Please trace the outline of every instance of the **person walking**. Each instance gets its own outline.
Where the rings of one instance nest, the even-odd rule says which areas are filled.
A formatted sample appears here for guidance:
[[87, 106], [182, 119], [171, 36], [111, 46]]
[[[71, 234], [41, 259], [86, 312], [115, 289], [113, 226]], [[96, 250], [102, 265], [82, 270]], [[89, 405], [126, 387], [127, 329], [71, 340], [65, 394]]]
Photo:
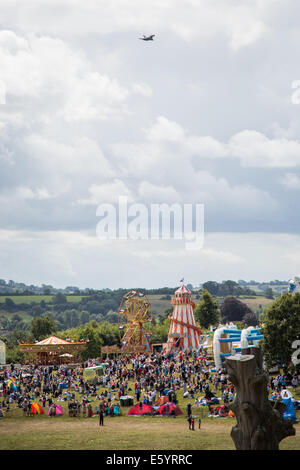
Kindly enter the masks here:
[[104, 414], [103, 409], [101, 406], [99, 413], [99, 424], [100, 426], [104, 426]]
[[194, 427], [194, 418], [191, 418], [191, 430], [195, 430]]

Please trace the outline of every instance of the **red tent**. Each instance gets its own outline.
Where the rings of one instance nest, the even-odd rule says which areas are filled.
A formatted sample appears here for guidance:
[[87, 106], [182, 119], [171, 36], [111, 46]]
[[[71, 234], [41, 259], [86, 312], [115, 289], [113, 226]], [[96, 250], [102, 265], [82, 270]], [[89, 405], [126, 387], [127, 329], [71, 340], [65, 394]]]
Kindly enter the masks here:
[[182, 414], [182, 412], [179, 407], [175, 404], [171, 402], [168, 402], [160, 406], [160, 408], [156, 412], [162, 415], [168, 415], [166, 416], [172, 415], [175, 413], [176, 416]]
[[137, 404], [132, 407], [128, 413], [128, 416], [137, 416], [152, 415], [154, 412], [154, 410], [152, 406], [146, 404], [142, 404], [142, 406], [141, 408], [138, 402]]
[[31, 405], [31, 414], [44, 414], [44, 408], [43, 410], [42, 406], [35, 402], [34, 401]]

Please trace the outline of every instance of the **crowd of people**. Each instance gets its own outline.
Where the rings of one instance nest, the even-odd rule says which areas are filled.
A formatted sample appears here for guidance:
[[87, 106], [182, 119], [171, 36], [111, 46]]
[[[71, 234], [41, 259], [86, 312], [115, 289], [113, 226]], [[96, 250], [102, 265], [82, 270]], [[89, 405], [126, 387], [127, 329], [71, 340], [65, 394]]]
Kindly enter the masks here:
[[[134, 355], [105, 360], [101, 358], [81, 364], [65, 366], [42, 366], [36, 365], [15, 367], [14, 365], [5, 367], [0, 373], [0, 416], [14, 408], [23, 409], [24, 415], [32, 416], [32, 402], [39, 402], [44, 409], [56, 403], [66, 402], [69, 416], [76, 417], [91, 417], [96, 415], [111, 416], [117, 416], [123, 397], [131, 396], [138, 403], [154, 405], [159, 397], [167, 395], [170, 402], [178, 403], [178, 392], [194, 406], [205, 406], [209, 415], [220, 413], [224, 416], [228, 413], [228, 404], [234, 400], [235, 394], [235, 387], [229, 380], [224, 369], [214, 370], [213, 365], [206, 356], [205, 351], [186, 354], [180, 352], [175, 355], [171, 354], [156, 353], [149, 356], [143, 355]], [[269, 389], [278, 391], [289, 384], [294, 387], [298, 386], [298, 376], [277, 376], [270, 381]], [[85, 367], [100, 365], [105, 362], [104, 374], [98, 377], [92, 382], [84, 380], [83, 372]]]

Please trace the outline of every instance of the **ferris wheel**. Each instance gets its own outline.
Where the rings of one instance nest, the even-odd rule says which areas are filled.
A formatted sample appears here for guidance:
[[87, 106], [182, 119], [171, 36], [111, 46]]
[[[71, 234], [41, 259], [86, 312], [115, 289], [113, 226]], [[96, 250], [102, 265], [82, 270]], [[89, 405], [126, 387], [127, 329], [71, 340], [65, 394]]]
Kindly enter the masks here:
[[151, 351], [150, 340], [151, 335], [145, 325], [153, 320], [152, 311], [150, 302], [145, 294], [137, 290], [133, 290], [124, 295], [118, 311], [119, 317], [119, 328], [124, 334], [121, 341], [122, 349], [140, 349], [147, 351]]

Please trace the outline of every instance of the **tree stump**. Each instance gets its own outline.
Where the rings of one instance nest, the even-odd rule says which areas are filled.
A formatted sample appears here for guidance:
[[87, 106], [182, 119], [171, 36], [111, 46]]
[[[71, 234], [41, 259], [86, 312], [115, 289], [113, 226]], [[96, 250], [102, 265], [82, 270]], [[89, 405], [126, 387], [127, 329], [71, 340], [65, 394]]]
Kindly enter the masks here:
[[268, 392], [267, 388], [268, 380], [268, 374], [263, 368], [263, 354], [261, 348], [250, 348], [242, 350], [242, 354], [228, 357], [224, 365], [227, 370], [230, 381], [235, 385], [236, 391], [236, 397], [233, 403], [229, 407], [235, 413], [237, 424], [231, 429], [231, 436], [237, 450], [278, 450], [280, 441], [286, 437], [295, 435], [295, 430], [291, 420], [283, 420], [283, 414], [285, 407], [282, 403], [278, 402], [272, 405], [268, 398]]

